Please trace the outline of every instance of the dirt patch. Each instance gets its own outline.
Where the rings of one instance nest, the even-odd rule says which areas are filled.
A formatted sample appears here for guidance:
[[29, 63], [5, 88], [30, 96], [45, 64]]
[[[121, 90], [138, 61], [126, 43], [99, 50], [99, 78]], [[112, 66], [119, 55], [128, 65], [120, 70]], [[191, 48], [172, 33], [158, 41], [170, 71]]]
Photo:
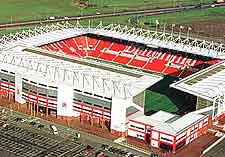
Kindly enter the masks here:
[[[219, 20], [214, 20], [200, 21], [196, 21], [192, 23], [187, 24], [183, 24], [184, 28], [182, 31], [183, 32], [187, 32], [188, 27], [191, 27], [192, 29], [190, 32], [190, 36], [196, 37], [202, 39], [204, 39], [212, 41], [220, 42], [225, 43], [225, 19], [220, 19], [222, 20], [217, 19]], [[179, 26], [177, 26], [174, 28], [175, 32], [179, 32], [180, 29]], [[169, 28], [170, 30], [172, 29], [170, 28]]]
[[89, 5], [88, 0], [72, 0], [72, 6], [75, 6], [81, 8], [87, 8]]

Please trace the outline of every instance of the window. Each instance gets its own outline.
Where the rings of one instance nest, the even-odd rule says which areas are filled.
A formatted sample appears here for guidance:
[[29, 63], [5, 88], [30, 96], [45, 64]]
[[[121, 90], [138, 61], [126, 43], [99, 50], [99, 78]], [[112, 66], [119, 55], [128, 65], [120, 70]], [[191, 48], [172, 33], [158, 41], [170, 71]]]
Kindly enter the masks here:
[[104, 109], [108, 110], [112, 110], [110, 108], [106, 107], [104, 107]]
[[178, 141], [186, 137], [186, 134], [184, 134], [184, 135], [177, 139], [177, 141]]
[[91, 103], [84, 101], [85, 104], [92, 105]]
[[92, 95], [92, 94], [88, 92], [84, 92], [85, 94]]
[[83, 101], [79, 99], [73, 98], [73, 100], [78, 102], [82, 102]]
[[93, 95], [100, 98], [104, 98], [102, 96], [95, 94]]
[[172, 142], [172, 140], [162, 137], [160, 138], [163, 140]]
[[75, 106], [73, 105], [74, 108], [79, 109], [83, 109], [81, 107]]
[[0, 70], [6, 73], [8, 73], [8, 71], [3, 69]]
[[131, 127], [136, 128], [141, 130], [145, 130], [143, 128], [132, 125], [130, 125]]
[[57, 89], [57, 87], [51, 86], [48, 87], [50, 88]]
[[30, 99], [35, 100], [37, 100], [37, 98], [30, 97]]
[[8, 82], [8, 80], [4, 78], [0, 79], [5, 82]]
[[41, 86], [47, 87], [48, 86], [40, 83], [38, 84]]
[[22, 89], [25, 91], [29, 91], [27, 88], [23, 87]]
[[41, 93], [40, 93], [37, 95], [44, 96], [46, 97], [48, 95]]
[[30, 83], [37, 84], [37, 83], [33, 81], [29, 81], [32, 82]]
[[11, 80], [10, 79], [10, 83], [15, 84], [15, 81]]
[[40, 100], [39, 101], [39, 102], [46, 103], [46, 101]]
[[208, 120], [205, 120], [203, 124], [204, 125], [208, 123]]
[[84, 111], [92, 112], [92, 110], [90, 109], [85, 109], [83, 108]]
[[112, 100], [112, 98], [104, 97], [104, 98], [108, 100]]
[[98, 115], [100, 115], [102, 114], [94, 111], [92, 112], [96, 114]]
[[83, 92], [81, 90], [75, 89], [73, 90], [77, 92]]
[[57, 99], [57, 96], [48, 95], [49, 98], [52, 98]]
[[103, 108], [102, 107], [101, 105], [94, 104], [95, 107]]
[[30, 92], [32, 93], [37, 94], [37, 91], [33, 89], [31, 89]]
[[21, 78], [25, 81], [29, 81], [27, 79], [23, 78]]
[[48, 104], [56, 106], [57, 104], [50, 102]]
[[141, 137], [144, 138], [144, 136], [139, 134], [137, 134], [137, 137]]

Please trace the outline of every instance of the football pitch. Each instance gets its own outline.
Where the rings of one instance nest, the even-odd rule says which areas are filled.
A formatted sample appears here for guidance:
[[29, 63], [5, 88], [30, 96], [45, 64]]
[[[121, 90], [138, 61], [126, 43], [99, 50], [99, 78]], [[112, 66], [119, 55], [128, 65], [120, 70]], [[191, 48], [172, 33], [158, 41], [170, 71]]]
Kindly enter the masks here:
[[145, 92], [145, 112], [153, 112], [161, 110], [169, 112], [177, 112], [178, 110], [178, 109], [174, 103], [166, 96], [159, 93], [148, 90], [146, 91]]
[[169, 87], [171, 83], [172, 84], [173, 82], [178, 80], [178, 78], [177, 77], [169, 76], [164, 76], [162, 80], [155, 84], [151, 87], [145, 91], [144, 102], [145, 108], [145, 112], [146, 114], [150, 113], [150, 114], [160, 110], [166, 111], [168, 112], [182, 114], [188, 111], [189, 112], [194, 110], [196, 105], [196, 97]]

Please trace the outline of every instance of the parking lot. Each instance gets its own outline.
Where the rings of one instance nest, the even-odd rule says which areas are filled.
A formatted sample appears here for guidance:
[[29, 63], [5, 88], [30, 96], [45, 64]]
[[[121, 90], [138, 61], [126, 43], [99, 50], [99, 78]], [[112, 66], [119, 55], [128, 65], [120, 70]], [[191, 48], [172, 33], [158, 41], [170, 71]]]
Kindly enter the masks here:
[[68, 156], [68, 157], [73, 156], [84, 156], [82, 155], [86, 147], [86, 146], [80, 143], [76, 143], [76, 142], [63, 139], [59, 139], [59, 136], [57, 139], [51, 138], [35, 133], [29, 131], [16, 126], [12, 124], [5, 123], [4, 121], [0, 121], [0, 151], [3, 150], [9, 154], [13, 156], [29, 157], [40, 156], [45, 157]]

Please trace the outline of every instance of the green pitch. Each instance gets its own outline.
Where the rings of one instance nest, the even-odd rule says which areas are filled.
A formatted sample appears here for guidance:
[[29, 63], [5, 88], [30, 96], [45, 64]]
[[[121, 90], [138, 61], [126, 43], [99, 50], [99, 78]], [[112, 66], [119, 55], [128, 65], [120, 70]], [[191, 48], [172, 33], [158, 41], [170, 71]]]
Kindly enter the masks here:
[[145, 98], [144, 96], [145, 104], [145, 113], [150, 113], [155, 112], [161, 110], [169, 112], [182, 113], [194, 110], [196, 103], [195, 97], [169, 87], [174, 81], [178, 80], [178, 78], [171, 76], [164, 76], [164, 78], [160, 81], [145, 91]]
[[157, 111], [161, 110], [169, 112], [177, 112], [178, 110], [178, 109], [174, 103], [166, 96], [159, 93], [148, 90], [146, 91], [145, 92], [145, 112]]

